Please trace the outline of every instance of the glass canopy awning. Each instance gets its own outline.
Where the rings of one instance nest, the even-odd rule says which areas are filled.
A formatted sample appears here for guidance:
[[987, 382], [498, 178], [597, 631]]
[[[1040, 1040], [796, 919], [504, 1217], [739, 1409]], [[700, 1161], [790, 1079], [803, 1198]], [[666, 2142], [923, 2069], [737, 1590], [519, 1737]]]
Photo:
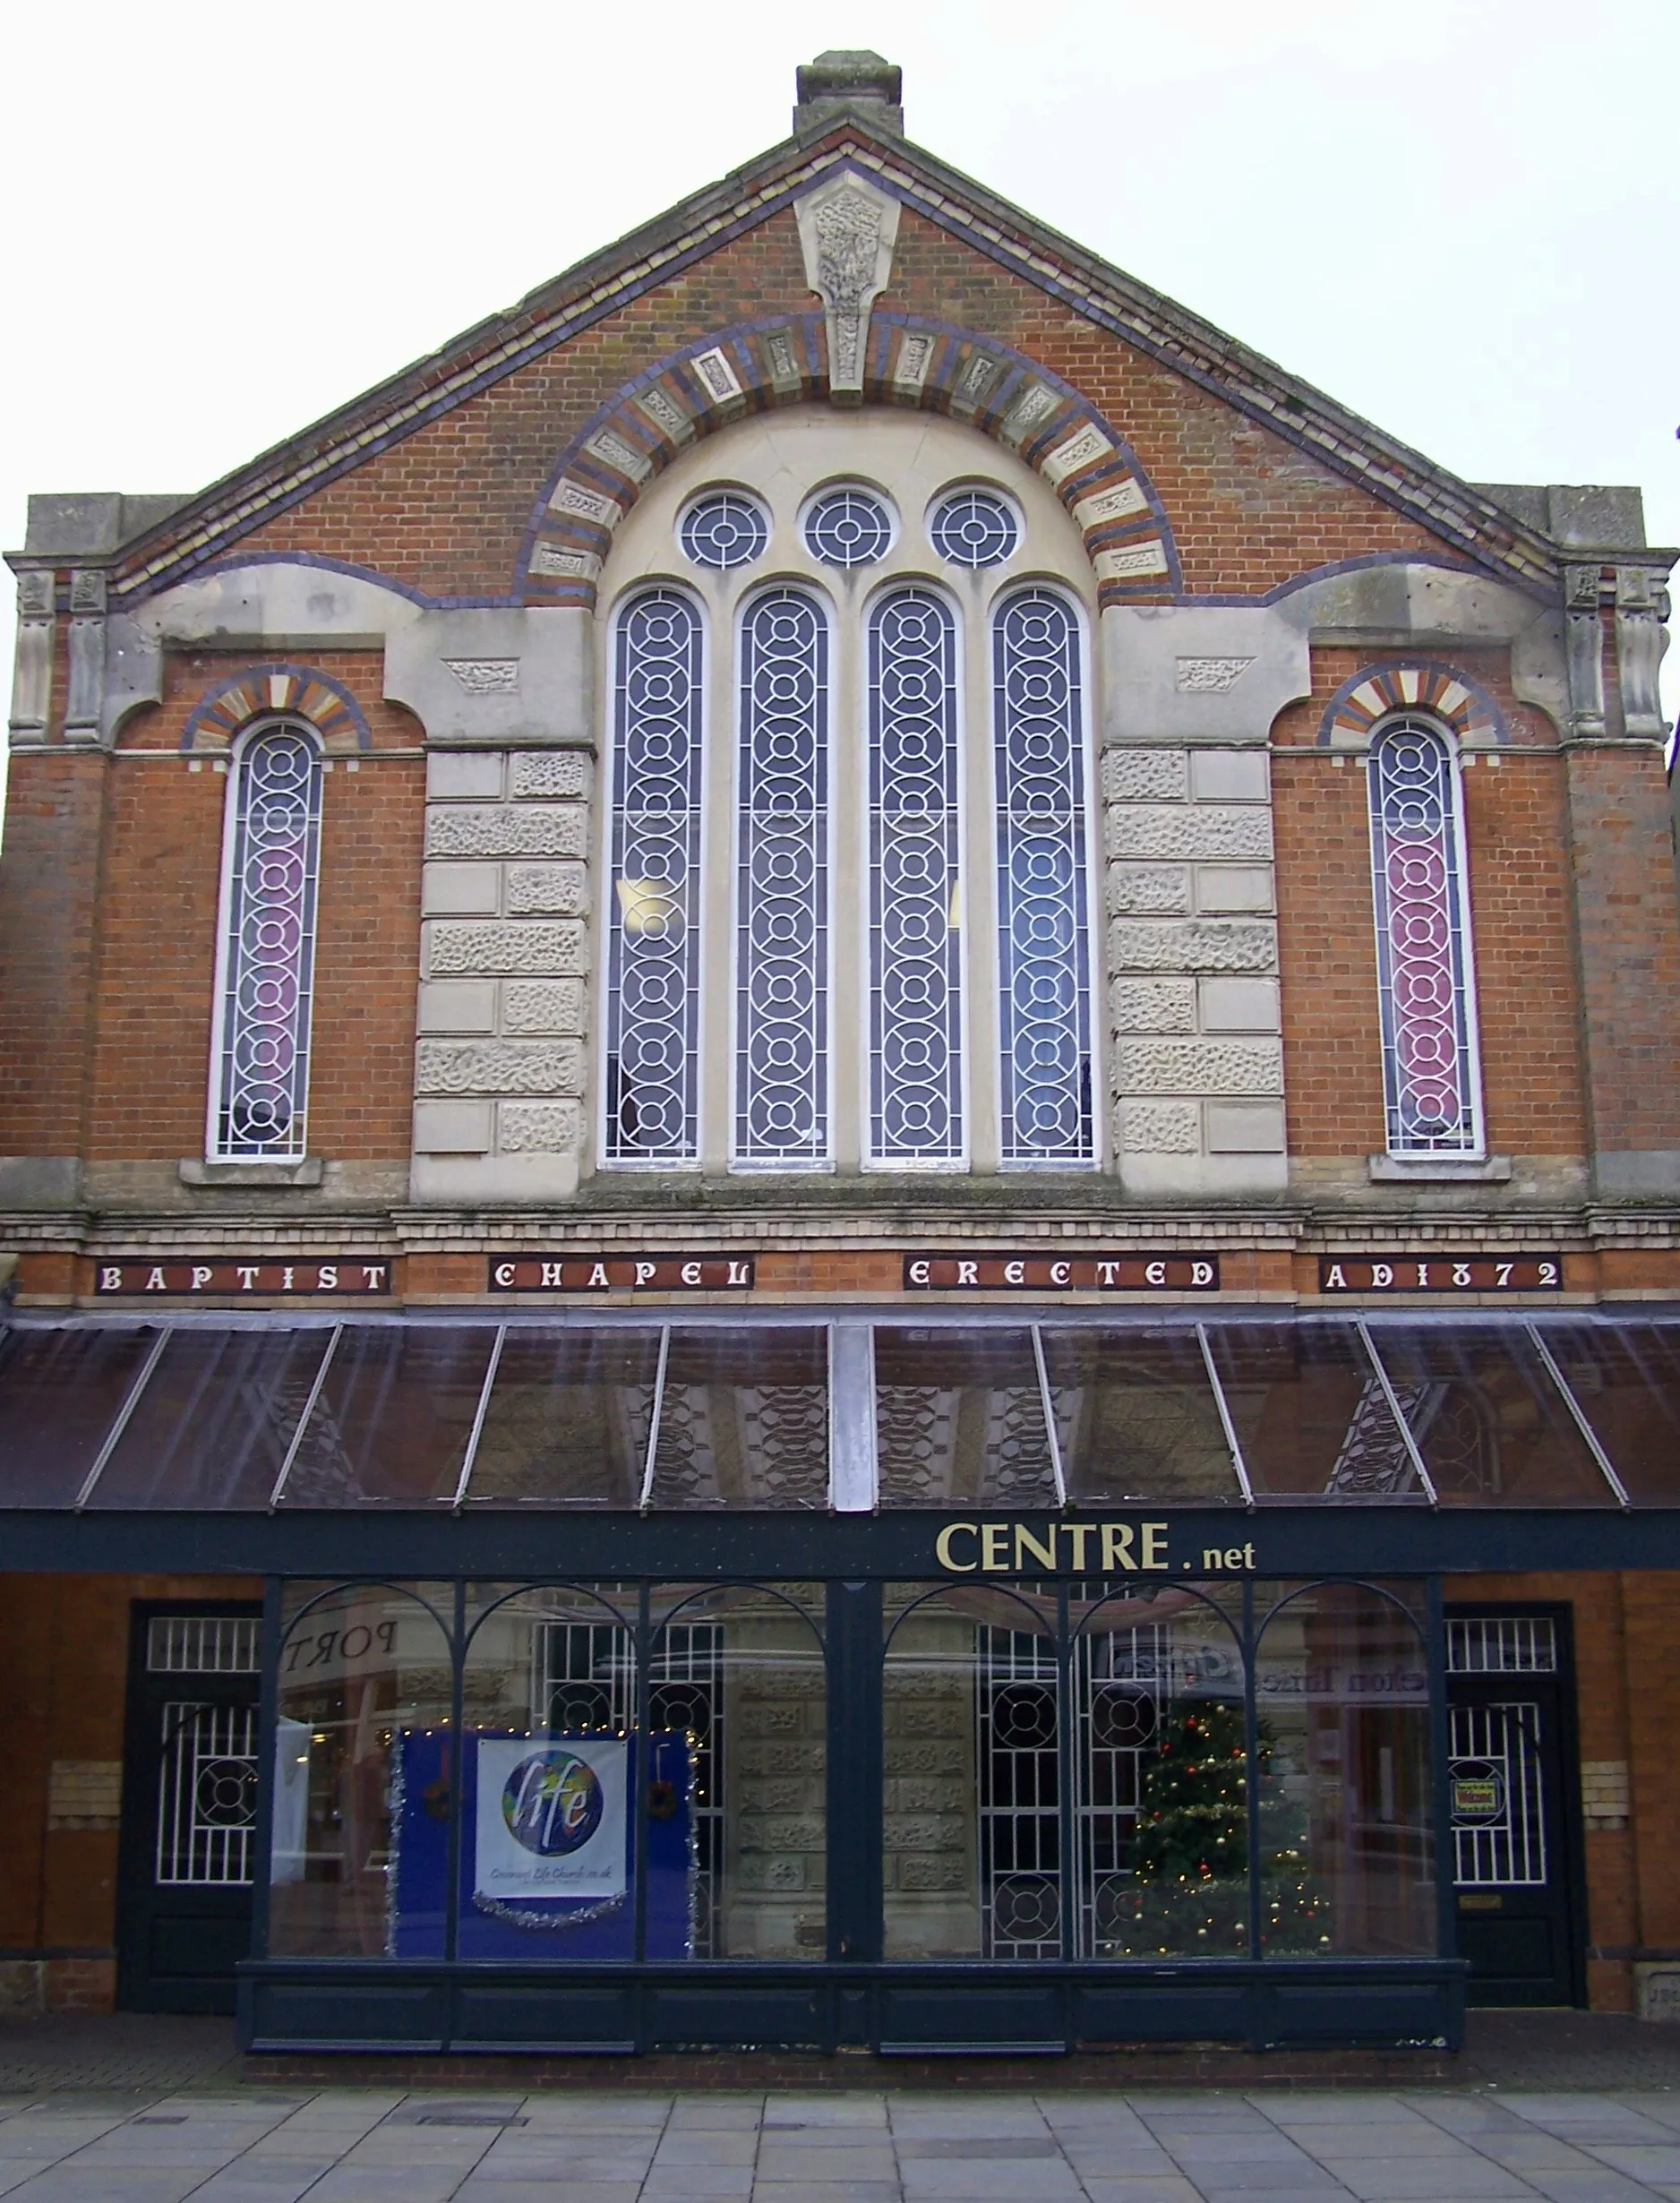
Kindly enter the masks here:
[[1252, 1311], [1023, 1321], [1009, 1314], [939, 1317], [778, 1315], [534, 1316], [500, 1324], [468, 1316], [301, 1322], [288, 1316], [192, 1316], [164, 1324], [18, 1318], [0, 1336], [0, 1507], [80, 1511], [503, 1510], [536, 1508], [633, 1512], [1084, 1507], [1144, 1501], [1193, 1507], [1378, 1504], [1453, 1508], [1680, 1506], [1680, 1313], [1325, 1316]]

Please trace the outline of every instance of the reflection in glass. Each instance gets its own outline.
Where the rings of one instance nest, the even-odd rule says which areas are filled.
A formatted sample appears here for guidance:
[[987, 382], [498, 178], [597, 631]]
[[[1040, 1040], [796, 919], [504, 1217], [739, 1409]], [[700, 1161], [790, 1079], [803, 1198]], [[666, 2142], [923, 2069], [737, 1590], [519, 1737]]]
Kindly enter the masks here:
[[876, 1414], [880, 1505], [885, 1508], [949, 1505], [961, 1502], [1029, 1507], [1055, 1506], [1059, 1498], [1037, 1362], [1028, 1330], [880, 1329], [875, 1331]]
[[347, 1325], [338, 1343], [290, 1469], [282, 1503], [298, 1506], [330, 1506], [379, 1502], [411, 1504], [453, 1499], [493, 1344], [494, 1332], [489, 1327]]
[[[1351, 1324], [1312, 1321], [1282, 1324], [1209, 1324], [1210, 1345], [1256, 1496], [1351, 1497], [1420, 1496], [1421, 1489], [1410, 1453], [1368, 1357]], [[1395, 1388], [1404, 1410], [1410, 1398], [1394, 1375]]]
[[1101, 1500], [1147, 1497], [1182, 1501], [1239, 1500], [1241, 1496], [1198, 1341], [1192, 1330], [1045, 1327], [1041, 1333], [1068, 1496]]
[[99, 1507], [265, 1508], [331, 1337], [330, 1328], [314, 1329], [227, 1332], [180, 1328], [173, 1333], [95, 1488], [90, 1504]]
[[0, 1505], [65, 1507], [73, 1503], [159, 1336], [152, 1328], [58, 1330], [13, 1327], [0, 1333], [0, 1429], [4, 1430], [4, 1467], [0, 1470]]
[[1559, 1366], [1573, 1395], [1634, 1503], [1668, 1505], [1680, 1504], [1680, 1325], [1625, 1320], [1614, 1324], [1580, 1320], [1543, 1325], [1541, 1334]]
[[1609, 1487], [1530, 1337], [1518, 1324], [1459, 1322], [1447, 1325], [1373, 1324], [1371, 1333], [1443, 1504], [1614, 1504]]
[[277, 1956], [319, 1957], [442, 1956], [446, 1899], [442, 1875], [404, 1873], [403, 1839], [446, 1830], [455, 1762], [450, 1736], [451, 1667], [448, 1639], [435, 1614], [450, 1612], [450, 1587], [364, 1585], [335, 1589], [310, 1606], [320, 1586], [294, 1582], [286, 1590], [286, 1629], [280, 1652], [271, 1846], [270, 1950]]
[[659, 1334], [656, 1330], [601, 1329], [510, 1330], [504, 1340], [468, 1486], [468, 1502], [509, 1504], [544, 1502], [632, 1509], [639, 1504], [657, 1373]]
[[1320, 1584], [1285, 1600], [1266, 1623], [1258, 1650], [1260, 1916], [1263, 1951], [1273, 1956], [1397, 1955], [1433, 1951], [1436, 1936], [1427, 1665], [1420, 1630], [1413, 1617], [1377, 1590], [1360, 1584]]
[[656, 1508], [827, 1507], [828, 1494], [827, 1334], [820, 1328], [767, 1326], [753, 1329], [672, 1331], [656, 1440], [652, 1502]]
[[1248, 1907], [1247, 1762], [1243, 1669], [1236, 1618], [1186, 1588], [1148, 1598], [1121, 1595], [1076, 1613], [1074, 1667], [1080, 1954], [1097, 1958], [1228, 1956], [1247, 1950]]
[[912, 1606], [920, 1586], [888, 1586], [887, 1600], [888, 1642], [884, 1676], [884, 1952], [887, 1959], [961, 1958], [1032, 1959], [1062, 1956], [1059, 1687], [1051, 1608], [998, 1590], [949, 1592]]

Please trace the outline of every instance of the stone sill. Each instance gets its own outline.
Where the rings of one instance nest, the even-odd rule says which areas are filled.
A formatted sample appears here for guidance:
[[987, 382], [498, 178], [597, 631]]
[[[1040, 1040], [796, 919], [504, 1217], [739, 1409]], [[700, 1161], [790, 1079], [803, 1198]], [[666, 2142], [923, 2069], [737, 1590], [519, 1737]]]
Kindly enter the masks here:
[[195, 1188], [236, 1191], [320, 1187], [323, 1179], [324, 1160], [312, 1155], [295, 1162], [223, 1162], [184, 1157], [178, 1163], [178, 1179], [184, 1186]]
[[1513, 1177], [1513, 1162], [1508, 1156], [1493, 1155], [1482, 1160], [1422, 1155], [1401, 1157], [1384, 1153], [1367, 1156], [1368, 1176], [1373, 1183], [1469, 1184], [1507, 1184]]

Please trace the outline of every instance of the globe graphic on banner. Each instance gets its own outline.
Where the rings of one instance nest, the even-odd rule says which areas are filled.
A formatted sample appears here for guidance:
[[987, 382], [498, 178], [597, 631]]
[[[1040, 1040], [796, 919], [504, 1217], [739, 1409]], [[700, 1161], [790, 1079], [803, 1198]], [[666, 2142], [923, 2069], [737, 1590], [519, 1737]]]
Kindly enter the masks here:
[[501, 1810], [506, 1825], [516, 1840], [527, 1849], [546, 1857], [572, 1853], [587, 1842], [600, 1826], [604, 1810], [603, 1787], [592, 1766], [573, 1753], [554, 1748], [528, 1755], [515, 1766], [502, 1787]]

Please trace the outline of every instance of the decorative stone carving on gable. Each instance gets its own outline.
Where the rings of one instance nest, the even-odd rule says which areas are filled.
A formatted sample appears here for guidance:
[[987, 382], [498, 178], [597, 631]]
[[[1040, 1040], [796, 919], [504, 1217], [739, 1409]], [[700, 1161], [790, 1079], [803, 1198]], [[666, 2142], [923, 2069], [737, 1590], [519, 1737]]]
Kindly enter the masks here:
[[45, 739], [50, 705], [55, 623], [55, 575], [49, 569], [22, 571], [18, 579], [18, 623], [10, 731], [13, 746], [39, 743]]
[[899, 216], [898, 201], [849, 170], [798, 201], [795, 208], [808, 282], [823, 301], [827, 316], [830, 395], [836, 403], [861, 404], [870, 317], [875, 300], [888, 286]]

